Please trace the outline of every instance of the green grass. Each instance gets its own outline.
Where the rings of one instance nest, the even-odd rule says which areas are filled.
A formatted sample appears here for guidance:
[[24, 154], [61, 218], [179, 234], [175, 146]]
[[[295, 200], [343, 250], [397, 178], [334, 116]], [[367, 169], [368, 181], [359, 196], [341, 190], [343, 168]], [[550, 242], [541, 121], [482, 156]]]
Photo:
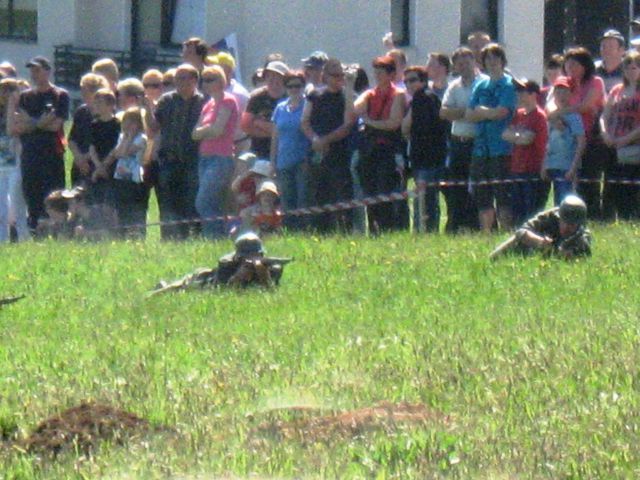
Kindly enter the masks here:
[[[0, 310], [0, 431], [23, 439], [42, 419], [90, 398], [126, 409], [172, 431], [130, 441], [126, 448], [104, 443], [91, 459], [70, 453], [52, 462], [0, 445], [0, 479], [67, 478], [491, 478], [633, 478], [640, 475], [639, 323], [640, 235], [635, 225], [594, 226], [594, 257], [574, 263], [538, 258], [508, 258], [492, 264], [486, 258], [499, 237], [390, 235], [379, 239], [287, 237], [268, 240], [270, 254], [294, 256], [278, 291], [193, 292], [146, 299], [143, 294], [161, 278], [171, 279], [200, 266], [210, 265], [231, 247], [228, 243], [162, 243], [153, 238], [145, 243], [74, 244], [49, 242], [4, 246], [0, 263], [3, 295], [27, 293], [28, 299]], [[288, 418], [289, 413], [271, 409], [295, 405], [312, 405], [329, 411], [365, 407], [384, 401], [421, 403], [450, 421], [307, 444], [255, 434], [256, 427], [265, 421]]]

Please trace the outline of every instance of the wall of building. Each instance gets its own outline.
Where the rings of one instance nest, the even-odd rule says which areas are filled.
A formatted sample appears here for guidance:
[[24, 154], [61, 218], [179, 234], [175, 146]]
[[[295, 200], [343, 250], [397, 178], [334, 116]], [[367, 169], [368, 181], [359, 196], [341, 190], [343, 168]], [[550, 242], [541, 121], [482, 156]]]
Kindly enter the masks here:
[[76, 31], [75, 19], [76, 5], [82, 0], [38, 0], [38, 42], [17, 41], [0, 39], [0, 60], [8, 60], [15, 64], [22, 76], [28, 77], [28, 72], [24, 65], [29, 59], [36, 55], [44, 55], [53, 60], [53, 46], [61, 44], [74, 42]]
[[77, 0], [76, 18], [77, 32], [74, 45], [78, 47], [121, 50], [130, 48], [131, 22], [131, 0]]
[[542, 81], [544, 57], [544, 2], [527, 0], [501, 0], [499, 7], [499, 19], [498, 23], [499, 39], [506, 49], [510, 69], [514, 75]]

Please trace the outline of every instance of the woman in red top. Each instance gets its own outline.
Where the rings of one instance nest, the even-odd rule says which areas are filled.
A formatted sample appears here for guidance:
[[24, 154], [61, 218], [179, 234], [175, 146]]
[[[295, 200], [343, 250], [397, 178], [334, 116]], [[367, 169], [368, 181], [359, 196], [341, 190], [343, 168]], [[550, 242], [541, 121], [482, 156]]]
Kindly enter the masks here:
[[[640, 177], [640, 53], [636, 51], [631, 51], [623, 58], [623, 83], [612, 88], [600, 121], [603, 141], [608, 146], [615, 149], [617, 161], [612, 171], [611, 179], [615, 181], [624, 179], [638, 181]], [[613, 205], [618, 214], [619, 218], [627, 220], [638, 217], [639, 209], [639, 189], [637, 185], [626, 185], [619, 183], [611, 183], [610, 188], [612, 195]]]
[[[388, 56], [374, 58], [373, 65], [377, 86], [366, 91], [355, 102], [354, 109], [364, 127], [363, 138], [360, 148], [359, 172], [363, 189], [366, 196], [391, 193], [398, 190], [402, 183], [402, 166], [396, 165], [395, 156], [399, 151], [401, 143], [400, 127], [406, 109], [404, 92], [396, 87], [393, 82], [396, 69], [394, 58]], [[390, 230], [395, 226], [394, 205], [388, 202], [367, 207], [368, 213], [369, 227], [372, 233], [378, 233]]]
[[553, 110], [553, 104], [550, 109], [549, 119], [554, 120], [557, 116], [567, 113], [577, 113], [581, 115], [587, 142], [587, 147], [583, 158], [580, 178], [586, 180], [578, 185], [578, 192], [587, 205], [590, 217], [600, 218], [602, 214], [600, 178], [607, 165], [606, 157], [610, 155], [609, 150], [601, 141], [597, 121], [605, 102], [605, 88], [603, 80], [595, 74], [595, 64], [589, 51], [583, 47], [577, 47], [568, 50], [565, 56], [564, 68], [571, 85], [570, 107]]

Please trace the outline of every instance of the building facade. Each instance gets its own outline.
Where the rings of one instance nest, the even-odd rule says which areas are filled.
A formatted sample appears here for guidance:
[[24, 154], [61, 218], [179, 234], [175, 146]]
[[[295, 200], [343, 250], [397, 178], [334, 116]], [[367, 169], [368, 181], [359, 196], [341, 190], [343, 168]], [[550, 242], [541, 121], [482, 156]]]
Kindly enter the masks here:
[[544, 55], [545, 9], [545, 0], [236, 0], [11, 0], [0, 4], [0, 37], [0, 60], [9, 60], [21, 67], [27, 59], [37, 54], [43, 54], [53, 58], [55, 46], [65, 45], [80, 49], [96, 49], [140, 55], [168, 52], [175, 54], [181, 41], [190, 36], [199, 36], [212, 43], [232, 33], [236, 34], [242, 76], [247, 79], [255, 68], [259, 67], [268, 53], [281, 52], [291, 66], [299, 66], [301, 59], [318, 48], [346, 62], [360, 63], [368, 67], [372, 58], [382, 53], [381, 37], [391, 29], [413, 63], [425, 64], [429, 52], [438, 51], [451, 53], [471, 31], [481, 29], [489, 32], [507, 48], [510, 68], [516, 75], [540, 79]]

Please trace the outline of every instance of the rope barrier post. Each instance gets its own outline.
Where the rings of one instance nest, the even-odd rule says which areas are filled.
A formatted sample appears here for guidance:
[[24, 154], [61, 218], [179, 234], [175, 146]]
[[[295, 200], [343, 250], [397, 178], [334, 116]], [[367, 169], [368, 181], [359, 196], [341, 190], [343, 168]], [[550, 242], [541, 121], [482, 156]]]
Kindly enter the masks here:
[[426, 232], [426, 184], [421, 181], [417, 185], [417, 205], [418, 213], [417, 211], [418, 224], [416, 227], [418, 232]]

